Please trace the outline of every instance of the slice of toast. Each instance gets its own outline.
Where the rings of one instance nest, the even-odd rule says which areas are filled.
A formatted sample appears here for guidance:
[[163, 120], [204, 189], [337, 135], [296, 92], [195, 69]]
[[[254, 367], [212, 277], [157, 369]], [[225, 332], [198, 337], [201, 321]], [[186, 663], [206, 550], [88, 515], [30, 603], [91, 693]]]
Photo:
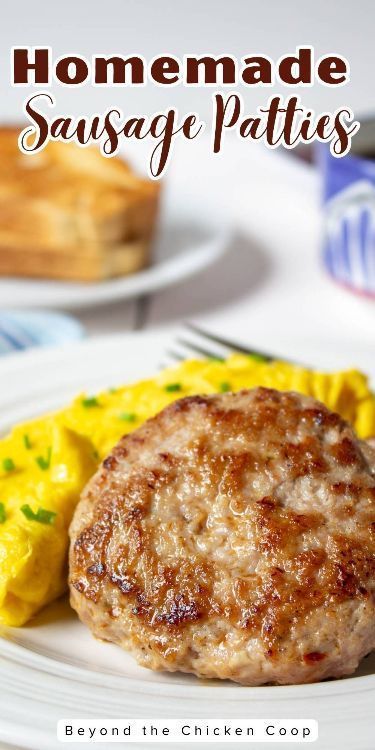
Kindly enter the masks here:
[[123, 160], [117, 157], [106, 158], [94, 147], [83, 148], [71, 143], [51, 142], [40, 153], [25, 155], [18, 150], [18, 128], [0, 128], [0, 275], [33, 277], [83, 281], [94, 281], [132, 273], [148, 264], [150, 257], [150, 247], [156, 224], [160, 191], [158, 183], [137, 176]]

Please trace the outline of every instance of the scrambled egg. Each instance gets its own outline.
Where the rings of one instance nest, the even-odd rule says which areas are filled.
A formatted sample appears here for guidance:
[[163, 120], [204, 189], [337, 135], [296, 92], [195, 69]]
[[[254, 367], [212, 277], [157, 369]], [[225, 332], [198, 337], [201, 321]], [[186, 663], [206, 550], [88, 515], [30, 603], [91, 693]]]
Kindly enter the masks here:
[[22, 625], [43, 606], [63, 593], [66, 588], [67, 573], [66, 566], [69, 524], [81, 490], [98, 465], [122, 435], [135, 429], [175, 399], [188, 395], [233, 391], [260, 385], [285, 390], [294, 390], [314, 396], [353, 424], [359, 436], [363, 438], [375, 435], [375, 396], [370, 391], [366, 376], [355, 370], [326, 374], [280, 362], [268, 363], [256, 357], [234, 354], [227, 360], [186, 361], [174, 368], [165, 370], [152, 379], [116, 389], [111, 389], [98, 395], [79, 396], [71, 405], [59, 412], [15, 427], [9, 436], [0, 441], [0, 623], [15, 626]]

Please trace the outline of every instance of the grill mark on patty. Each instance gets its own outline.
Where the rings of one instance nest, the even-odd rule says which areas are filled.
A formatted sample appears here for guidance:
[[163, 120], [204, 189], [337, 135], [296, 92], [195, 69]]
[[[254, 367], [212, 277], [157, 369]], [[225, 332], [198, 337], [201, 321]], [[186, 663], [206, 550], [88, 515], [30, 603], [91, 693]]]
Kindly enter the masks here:
[[303, 654], [303, 659], [306, 664], [312, 665], [325, 659], [327, 655], [324, 653], [314, 651], [316, 652], [311, 652]]
[[257, 545], [261, 551], [270, 554], [288, 546], [289, 553], [298, 539], [299, 535], [307, 531], [311, 531], [318, 528], [323, 522], [323, 517], [319, 514], [315, 513], [307, 514], [298, 514], [292, 511], [285, 509], [278, 505], [277, 500], [271, 497], [265, 497], [255, 503], [253, 512], [255, 525], [258, 532], [257, 537]]
[[197, 562], [197, 568], [187, 561], [179, 568], [162, 568], [156, 559], [147, 558], [147, 562], [153, 569], [153, 574], [150, 578], [149, 584], [145, 589], [139, 584], [127, 586], [125, 592], [123, 586], [124, 579], [111, 577], [112, 582], [120, 588], [121, 593], [125, 593], [132, 603], [132, 614], [146, 623], [153, 632], [162, 632], [164, 628], [175, 630], [181, 626], [207, 617], [211, 610], [211, 586], [204, 585], [202, 581], [209, 580], [205, 564]]
[[344, 467], [356, 464], [363, 465], [363, 459], [360, 455], [358, 450], [353, 440], [349, 439], [348, 437], [344, 437], [341, 441], [334, 444], [331, 448], [331, 453], [338, 464]]
[[117, 458], [113, 455], [109, 455], [108, 457], [104, 459], [103, 464], [104, 469], [110, 471], [114, 470], [117, 466], [118, 462]]
[[302, 417], [303, 421], [312, 426], [320, 428], [338, 427], [345, 428], [345, 422], [337, 413], [331, 412], [324, 407], [318, 407], [314, 408], [304, 408]]
[[170, 415], [171, 415], [183, 412], [189, 412], [196, 407], [200, 409], [206, 409], [209, 405], [212, 409], [212, 405], [214, 397], [208, 397], [197, 395], [193, 396], [188, 396], [177, 400], [173, 402], [167, 408]]
[[310, 612], [324, 600], [325, 593], [321, 588], [317, 580], [317, 575], [326, 560], [325, 550], [318, 548], [291, 558], [287, 572], [278, 567], [271, 570], [252, 593], [252, 600], [250, 608], [246, 611], [246, 598], [241, 604], [239, 626], [247, 630], [252, 637], [260, 633], [263, 640], [266, 654], [269, 658], [276, 658], [279, 646], [290, 631], [291, 627], [296, 620], [306, 617]]
[[173, 599], [167, 611], [157, 615], [158, 622], [164, 622], [170, 626], [178, 626], [184, 623], [195, 622], [203, 617], [203, 612], [199, 609], [199, 605], [194, 601], [185, 600], [184, 595], [178, 594]]
[[326, 461], [322, 454], [322, 448], [320, 443], [316, 438], [309, 437], [298, 443], [286, 443], [282, 450], [284, 454], [286, 464], [290, 472], [293, 479], [301, 476], [318, 474], [326, 472], [328, 467]]

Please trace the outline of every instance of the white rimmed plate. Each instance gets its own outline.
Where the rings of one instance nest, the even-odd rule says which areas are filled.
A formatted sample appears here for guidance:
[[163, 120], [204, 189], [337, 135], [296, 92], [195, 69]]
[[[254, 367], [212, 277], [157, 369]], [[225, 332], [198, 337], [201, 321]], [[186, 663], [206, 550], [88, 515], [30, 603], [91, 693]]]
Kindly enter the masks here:
[[131, 275], [90, 284], [77, 283], [49, 280], [39, 280], [16, 278], [0, 278], [0, 309], [27, 308], [58, 308], [77, 309], [127, 299], [161, 290], [195, 275], [214, 262], [229, 248], [231, 233], [228, 224], [216, 216], [211, 218], [202, 201], [193, 208], [191, 201], [189, 206], [178, 204], [183, 202], [180, 196], [180, 201], [167, 201], [153, 248], [152, 261], [149, 267]]
[[[41, 750], [61, 747], [56, 740], [56, 722], [61, 718], [194, 718], [198, 719], [261, 718], [310, 718], [319, 720], [319, 739], [315, 746], [320, 750], [341, 749], [370, 750], [374, 747], [375, 657], [365, 658], [355, 676], [343, 680], [299, 686], [247, 688], [217, 681], [200, 681], [191, 676], [154, 673], [138, 667], [132, 657], [111, 645], [96, 642], [70, 609], [63, 599], [46, 609], [25, 628], [4, 631], [0, 644], [0, 742]], [[82, 388], [89, 391], [146, 376], [157, 370], [170, 341], [171, 333], [152, 333], [102, 338], [56, 350], [31, 351], [5, 359], [0, 364], [0, 426], [3, 433], [16, 422], [61, 405]], [[309, 361], [320, 366], [326, 357], [331, 367], [335, 366], [330, 345], [312, 348]], [[345, 352], [338, 352], [336, 365], [344, 366]], [[350, 353], [350, 365], [355, 357], [355, 352]], [[143, 743], [142, 748], [152, 747]]]

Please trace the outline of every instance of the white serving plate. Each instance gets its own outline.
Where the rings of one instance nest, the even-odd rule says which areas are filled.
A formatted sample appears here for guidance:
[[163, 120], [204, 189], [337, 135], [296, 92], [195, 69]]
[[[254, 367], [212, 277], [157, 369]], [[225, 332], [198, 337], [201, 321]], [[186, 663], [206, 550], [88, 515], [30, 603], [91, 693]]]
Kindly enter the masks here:
[[[47, 608], [25, 628], [4, 630], [0, 643], [0, 743], [38, 750], [52, 750], [61, 746], [56, 739], [56, 722], [62, 718], [194, 718], [198, 719], [231, 718], [286, 718], [317, 719], [319, 723], [319, 739], [315, 745], [318, 750], [374, 750], [375, 655], [364, 660], [354, 677], [310, 685], [247, 688], [228, 682], [198, 680], [188, 675], [155, 673], [137, 666], [132, 657], [114, 646], [95, 641], [70, 608], [67, 601], [62, 600]], [[157, 370], [173, 334], [152, 332], [107, 337], [73, 345], [63, 349], [31, 351], [6, 358], [0, 363], [0, 429], [6, 432], [15, 422], [62, 405], [82, 388], [92, 393], [96, 388], [106, 387], [149, 375]], [[314, 344], [309, 360], [321, 366], [326, 355], [330, 366], [343, 366], [347, 352], [337, 352], [335, 364], [331, 346]], [[357, 354], [350, 352], [350, 365]], [[149, 744], [131, 746], [149, 748]]]
[[228, 223], [223, 221], [220, 216], [211, 216], [205, 205], [204, 197], [193, 202], [189, 193], [186, 197], [182, 189], [177, 195], [170, 191], [167, 198], [164, 202], [160, 224], [153, 246], [152, 261], [149, 267], [134, 274], [97, 283], [74, 283], [61, 281], [15, 278], [0, 278], [0, 309], [41, 308], [54, 308], [77, 309], [100, 305], [120, 300], [132, 299], [137, 296], [156, 292], [192, 277], [215, 262], [229, 248], [231, 233]]

